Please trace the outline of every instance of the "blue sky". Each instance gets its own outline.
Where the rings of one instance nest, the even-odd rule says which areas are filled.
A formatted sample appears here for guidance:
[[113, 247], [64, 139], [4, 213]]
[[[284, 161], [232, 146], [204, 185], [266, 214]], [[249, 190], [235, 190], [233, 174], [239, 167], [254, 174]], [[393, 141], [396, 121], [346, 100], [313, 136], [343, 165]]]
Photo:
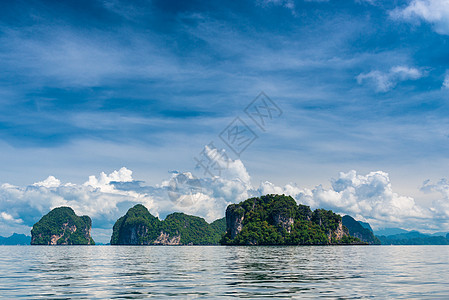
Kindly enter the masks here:
[[[26, 232], [41, 215], [58, 204], [72, 204], [77, 212], [91, 214], [100, 239], [105, 239], [114, 219], [136, 202], [145, 202], [152, 212], [162, 217], [171, 211], [179, 210], [213, 219], [229, 203], [263, 192], [288, 190], [298, 200], [364, 218], [378, 227], [393, 226], [424, 230], [449, 230], [449, 188], [445, 180], [449, 164], [449, 96], [449, 4], [442, 0], [382, 1], [371, 0], [325, 1], [261, 0], [232, 2], [212, 1], [118, 1], [11, 1], [4, 3], [0, 12], [0, 138], [1, 151], [0, 162], [0, 236], [15, 231]], [[186, 172], [196, 177], [205, 177], [193, 160], [212, 140], [218, 148], [225, 149], [233, 168], [217, 182], [202, 178], [204, 193], [199, 199], [210, 204], [188, 207], [172, 203], [164, 192], [170, 179]], [[240, 117], [259, 137], [237, 157], [218, 136], [235, 117]], [[268, 124], [265, 132], [259, 129], [243, 111], [262, 90], [282, 109], [283, 114]], [[89, 184], [90, 176], [102, 173], [106, 176], [102, 184]], [[392, 205], [404, 213], [396, 219], [384, 212]], [[113, 180], [107, 177], [123, 167], [133, 172], [131, 176], [125, 170]], [[372, 199], [370, 209], [359, 206], [367, 199]], [[55, 180], [38, 185], [51, 175]], [[68, 184], [77, 191], [66, 192]]]

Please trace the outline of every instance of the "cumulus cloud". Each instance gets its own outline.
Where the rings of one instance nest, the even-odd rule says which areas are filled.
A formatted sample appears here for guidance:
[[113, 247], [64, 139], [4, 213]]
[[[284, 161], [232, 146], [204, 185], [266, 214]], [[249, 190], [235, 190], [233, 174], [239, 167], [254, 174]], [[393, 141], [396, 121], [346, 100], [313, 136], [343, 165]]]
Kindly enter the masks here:
[[449, 35], [449, 2], [445, 0], [413, 0], [404, 8], [398, 8], [390, 12], [390, 16], [395, 19], [404, 20], [411, 22], [422, 21], [420, 20], [430, 23], [433, 27], [436, 32], [440, 34]]
[[[332, 179], [330, 189], [319, 185], [312, 189], [304, 188], [292, 183], [282, 186], [278, 186], [268, 181], [261, 182], [258, 187], [253, 187], [250, 177], [242, 161], [226, 158], [222, 163], [226, 167], [220, 176], [203, 176], [197, 177], [191, 172], [172, 172], [170, 178], [154, 186], [146, 185], [141, 181], [136, 181], [132, 175], [132, 171], [124, 167], [109, 174], [103, 172], [98, 176], [90, 176], [84, 184], [63, 183], [53, 176], [25, 187], [14, 186], [7, 183], [0, 185], [0, 231], [11, 233], [18, 230], [24, 233], [29, 233], [30, 228], [40, 217], [51, 209], [60, 206], [70, 206], [80, 215], [88, 215], [93, 219], [94, 235], [96, 228], [105, 242], [115, 221], [136, 203], [143, 203], [154, 215], [163, 217], [170, 213], [178, 211], [203, 217], [210, 222], [224, 216], [225, 208], [232, 203], [237, 203], [254, 196], [269, 194], [284, 194], [293, 196], [298, 203], [308, 205], [314, 208], [326, 208], [342, 214], [349, 214], [361, 220], [370, 222], [374, 227], [396, 226], [419, 229], [428, 226], [435, 228], [448, 225], [449, 215], [449, 183], [444, 180], [435, 185], [425, 184], [421, 190], [438, 191], [443, 195], [443, 200], [434, 202], [433, 207], [427, 208], [419, 206], [412, 197], [400, 195], [394, 192], [388, 174], [381, 171], [371, 172], [365, 175], [360, 175], [355, 171], [341, 172], [336, 179]], [[217, 157], [217, 150], [205, 147], [204, 154], [211, 159]]]
[[389, 177], [387, 173], [381, 171], [371, 172], [366, 175], [359, 175], [353, 170], [347, 173], [341, 172], [338, 178], [331, 180], [331, 188], [325, 189], [321, 184], [312, 189], [301, 189], [295, 185], [289, 184], [284, 187], [278, 187], [268, 182], [263, 182], [259, 188], [260, 194], [269, 193], [288, 194], [295, 198], [298, 203], [307, 204], [314, 208], [322, 207], [333, 210], [338, 213], [349, 214], [360, 220], [368, 221], [376, 227], [393, 226], [398, 226], [422, 220], [427, 222], [433, 216], [430, 210], [423, 208], [416, 204], [413, 198], [399, 195], [393, 191]]
[[118, 204], [129, 202], [144, 203], [148, 208], [153, 208], [153, 199], [147, 195], [138, 193], [134, 191], [127, 191], [119, 190], [114, 187], [114, 182], [127, 182], [133, 179], [131, 178], [132, 171], [122, 167], [119, 171], [115, 171], [108, 175], [102, 173], [98, 178], [91, 176], [87, 182], [81, 185], [69, 183], [62, 184], [59, 180], [52, 176], [50, 176], [45, 180], [23, 187], [14, 186], [9, 184], [2, 184], [0, 187], [0, 210], [11, 216], [18, 216], [18, 219], [22, 219], [25, 225], [30, 226], [36, 222], [40, 217], [51, 209], [60, 206], [70, 206], [79, 214], [86, 214], [97, 220], [97, 226], [109, 226], [118, 215], [119, 211]]
[[413, 67], [401, 66], [396, 66], [391, 68], [388, 72], [383, 72], [376, 70], [372, 71], [368, 73], [361, 73], [356, 77], [358, 84], [362, 84], [366, 82], [373, 86], [379, 92], [386, 92], [394, 88], [398, 83], [402, 81], [412, 80], [416, 80], [426, 75], [421, 71]]

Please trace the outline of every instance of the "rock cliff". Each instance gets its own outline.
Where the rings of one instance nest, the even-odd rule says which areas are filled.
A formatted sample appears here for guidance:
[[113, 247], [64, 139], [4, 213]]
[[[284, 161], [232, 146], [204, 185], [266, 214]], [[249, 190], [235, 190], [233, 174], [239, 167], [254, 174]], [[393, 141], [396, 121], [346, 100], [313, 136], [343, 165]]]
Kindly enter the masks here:
[[226, 225], [227, 229], [229, 232], [232, 239], [236, 237], [238, 233], [242, 230], [243, 226], [243, 221], [245, 212], [243, 208], [237, 205], [233, 204], [232, 204], [227, 207], [226, 214]]
[[93, 245], [95, 244], [91, 236], [91, 229], [92, 223], [90, 217], [86, 216], [78, 217], [70, 207], [60, 207], [54, 209], [40, 219], [33, 227], [31, 231], [31, 245]]

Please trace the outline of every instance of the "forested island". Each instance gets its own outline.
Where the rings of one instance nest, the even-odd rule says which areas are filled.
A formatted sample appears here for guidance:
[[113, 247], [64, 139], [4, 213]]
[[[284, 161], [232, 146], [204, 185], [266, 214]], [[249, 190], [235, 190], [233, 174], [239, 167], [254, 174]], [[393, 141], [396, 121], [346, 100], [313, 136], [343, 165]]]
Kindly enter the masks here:
[[297, 205], [296, 201], [290, 196], [280, 195], [268, 195], [264, 196], [251, 198], [238, 204], [233, 204], [229, 205], [226, 211], [226, 232], [220, 242], [223, 245], [330, 245], [353, 244], [367, 244], [359, 239], [350, 235], [348, 229], [343, 225], [341, 216], [329, 210], [319, 209], [312, 211], [309, 206], [301, 205]]
[[[128, 210], [126, 214], [118, 219], [115, 223], [110, 241], [110, 245], [358, 245], [367, 244], [371, 245], [388, 244], [406, 245], [411, 244], [449, 244], [449, 236], [429, 236], [415, 231], [409, 232], [405, 231], [395, 235], [376, 236], [368, 223], [360, 222], [347, 215], [342, 217], [330, 210], [321, 209], [311, 210], [309, 206], [299, 204], [290, 196], [272, 194], [248, 199], [240, 203], [228, 205], [224, 217], [211, 223], [199, 217], [177, 212], [169, 214], [163, 221], [152, 215], [144, 205], [138, 204]], [[40, 219], [31, 229], [31, 245], [94, 245], [95, 243], [90, 234], [92, 222], [89, 216], [77, 216], [71, 207], [59, 207], [54, 209]], [[0, 244], [24, 244], [29, 236], [14, 235], [9, 238], [0, 238]]]
[[125, 216], [118, 219], [113, 228], [113, 233], [110, 241], [111, 245], [217, 245], [221, 237], [226, 230], [224, 218], [217, 220], [210, 224], [202, 218], [181, 213], [174, 213], [169, 215], [162, 221], [150, 214], [146, 207], [140, 204], [138, 204], [128, 210]]
[[95, 243], [90, 234], [92, 222], [89, 216], [82, 216], [80, 217], [76, 215], [72, 208], [68, 207], [59, 207], [54, 209], [40, 219], [33, 227], [31, 231], [31, 245], [94, 245]]

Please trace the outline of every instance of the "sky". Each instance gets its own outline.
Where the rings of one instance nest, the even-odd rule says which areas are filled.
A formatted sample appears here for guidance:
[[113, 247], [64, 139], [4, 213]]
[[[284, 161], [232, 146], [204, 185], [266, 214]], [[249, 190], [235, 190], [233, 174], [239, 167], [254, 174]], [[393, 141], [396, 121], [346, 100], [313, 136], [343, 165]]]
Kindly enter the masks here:
[[3, 2], [0, 18], [0, 234], [6, 236], [15, 232], [29, 234], [32, 225], [51, 209], [63, 205], [72, 207], [78, 215], [87, 214], [93, 219], [93, 236], [96, 241], [108, 242], [114, 222], [135, 204], [142, 203], [155, 215], [163, 219], [169, 213], [179, 211], [204, 217], [208, 222], [223, 217], [227, 205], [267, 193], [284, 193], [313, 208], [324, 208], [368, 222], [375, 228], [398, 227], [426, 232], [449, 231], [449, 2], [444, 0], [406, 0], [402, 1], [358, 0], [337, 1], [287, 0], [195, 1], [154, 0], [23, 1]]

